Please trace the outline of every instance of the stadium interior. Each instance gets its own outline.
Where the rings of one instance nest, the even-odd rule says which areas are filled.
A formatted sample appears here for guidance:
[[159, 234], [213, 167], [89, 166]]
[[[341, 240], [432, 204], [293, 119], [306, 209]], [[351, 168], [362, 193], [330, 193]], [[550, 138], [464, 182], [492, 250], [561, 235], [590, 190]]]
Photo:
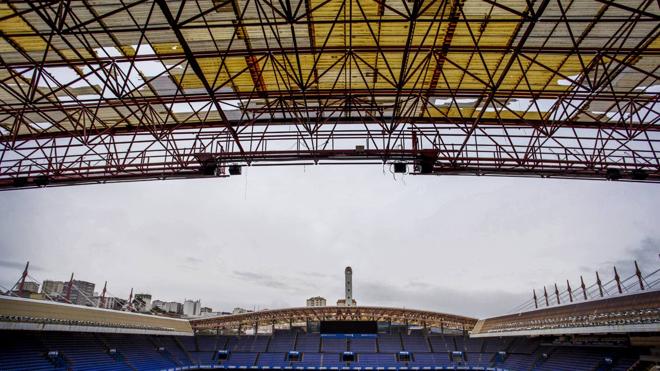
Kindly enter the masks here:
[[308, 307], [271, 310], [189, 319], [162, 317], [22, 298], [0, 296], [0, 370], [177, 370], [215, 368], [238, 369], [383, 370], [421, 370], [456, 369], [523, 371], [620, 371], [649, 370], [660, 361], [660, 291], [653, 288], [580, 302], [559, 304], [482, 320], [449, 314], [409, 309], [361, 306], [345, 307]]
[[[660, 2], [656, 0], [121, 0], [7, 0], [0, 2], [0, 190], [16, 191], [34, 188], [182, 178], [224, 178], [241, 175], [246, 166], [370, 165], [388, 167], [393, 175], [479, 175], [619, 181], [660, 184], [660, 75]], [[638, 274], [609, 282], [612, 293], [603, 293], [604, 284], [545, 293], [514, 312], [491, 318], [476, 318], [424, 310], [353, 305], [349, 290], [342, 306], [289, 308], [189, 319], [174, 318], [0, 295], [0, 371], [70, 371], [238, 369], [251, 370], [433, 370], [572, 371], [648, 371], [660, 364], [660, 294], [657, 277], [646, 281]], [[203, 254], [191, 253], [193, 259], [208, 259]]]

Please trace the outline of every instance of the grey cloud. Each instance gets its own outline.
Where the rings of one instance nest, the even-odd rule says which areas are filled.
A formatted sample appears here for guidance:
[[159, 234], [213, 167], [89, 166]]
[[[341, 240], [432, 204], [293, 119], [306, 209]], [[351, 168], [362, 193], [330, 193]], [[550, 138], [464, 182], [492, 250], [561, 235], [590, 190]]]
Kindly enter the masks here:
[[262, 286], [276, 289], [287, 290], [297, 290], [296, 286], [284, 280], [276, 278], [270, 275], [246, 271], [233, 271], [234, 276], [244, 281], [250, 282]]
[[613, 272], [613, 268], [615, 265], [622, 276], [628, 276], [634, 274], [634, 261], [637, 261], [643, 274], [649, 273], [657, 268], [660, 262], [660, 239], [648, 236], [638, 242], [637, 246], [628, 249], [622, 254], [620, 259], [605, 262], [600, 265], [599, 271], [609, 274]]
[[203, 262], [204, 260], [194, 257], [190, 256], [185, 258], [186, 262], [192, 264], [199, 264]]
[[[0, 260], [0, 267], [2, 268], [15, 269], [22, 271], [25, 267], [26, 263], [24, 262], [9, 261], [5, 260]], [[41, 267], [37, 265], [30, 263], [29, 270], [32, 271], [42, 271], [45, 270]]]
[[455, 314], [473, 316], [480, 318], [504, 314], [527, 299], [524, 294], [518, 294], [499, 291], [460, 290], [432, 285], [409, 285], [405, 287], [388, 285], [374, 282], [365, 282], [360, 285], [360, 293], [355, 299], [361, 304], [367, 303], [396, 306], [401, 306], [402, 302], [407, 308], [431, 310]]

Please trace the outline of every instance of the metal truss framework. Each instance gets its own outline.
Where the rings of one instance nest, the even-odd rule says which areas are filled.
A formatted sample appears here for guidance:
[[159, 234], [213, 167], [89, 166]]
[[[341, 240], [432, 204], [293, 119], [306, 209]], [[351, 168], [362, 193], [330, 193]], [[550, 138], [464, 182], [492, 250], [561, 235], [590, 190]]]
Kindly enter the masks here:
[[5, 0], [0, 6], [0, 188], [183, 177], [223, 176], [228, 165], [373, 163], [414, 165], [415, 173], [442, 174], [511, 175], [646, 181], [660, 181], [659, 136], [659, 4], [653, 0], [157, 0], [94, 1], [90, 0]]
[[485, 319], [480, 321], [476, 324], [471, 336], [478, 337], [523, 336], [605, 333], [657, 332], [660, 327], [660, 291], [655, 290], [585, 302], [575, 303]]
[[408, 309], [377, 307], [342, 307], [329, 306], [325, 307], [304, 307], [262, 311], [200, 319], [194, 319], [190, 321], [193, 330], [224, 329], [248, 329], [254, 326], [268, 326], [272, 325], [329, 320], [362, 320], [400, 323], [441, 328], [468, 330], [473, 328], [477, 320], [472, 318], [435, 312]]

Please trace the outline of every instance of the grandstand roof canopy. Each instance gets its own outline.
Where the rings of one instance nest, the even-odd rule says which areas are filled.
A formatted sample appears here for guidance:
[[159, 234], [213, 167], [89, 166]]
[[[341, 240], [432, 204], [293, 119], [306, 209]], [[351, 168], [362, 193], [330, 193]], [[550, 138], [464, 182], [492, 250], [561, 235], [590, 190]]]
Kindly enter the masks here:
[[487, 174], [601, 178], [655, 181], [660, 179], [658, 113], [660, 50], [658, 1], [649, 0], [347, 0], [230, 0], [24, 1], [10, 0], [0, 4], [0, 186], [12, 187], [158, 178], [224, 175], [227, 164], [340, 163], [416, 163], [417, 172], [435, 174]]
[[192, 330], [188, 321], [180, 319], [95, 308], [49, 301], [0, 296], [0, 329], [48, 331], [107, 332], [122, 333], [155, 334], [184, 335], [192, 335]]
[[660, 332], [660, 290], [652, 290], [575, 303], [540, 308], [536, 310], [495, 317], [479, 321], [475, 326], [471, 336], [478, 337], [527, 336], [578, 334], [656, 332]]
[[436, 312], [401, 308], [375, 307], [366, 306], [350, 307], [326, 306], [324, 307], [304, 307], [269, 310], [191, 320], [191, 325], [195, 330], [214, 329], [235, 329], [240, 327], [244, 329], [257, 325], [287, 324], [300, 322], [334, 320], [361, 321], [379, 321], [433, 327], [439, 327], [466, 330], [471, 330], [477, 321], [473, 318]]

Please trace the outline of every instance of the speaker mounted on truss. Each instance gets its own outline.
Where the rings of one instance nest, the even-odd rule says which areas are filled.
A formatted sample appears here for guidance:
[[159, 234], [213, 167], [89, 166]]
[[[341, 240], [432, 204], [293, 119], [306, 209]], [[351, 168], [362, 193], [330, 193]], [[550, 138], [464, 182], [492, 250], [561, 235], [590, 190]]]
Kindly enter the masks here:
[[394, 166], [394, 173], [406, 173], [407, 169], [407, 167], [406, 163], [402, 163], [396, 162], [398, 163], [394, 163], [393, 168]]
[[621, 170], [616, 168], [607, 168], [606, 173], [606, 179], [611, 181], [615, 181], [621, 179], [622, 177]]
[[631, 173], [631, 178], [634, 180], [645, 180], [647, 179], [649, 175], [647, 171], [643, 169], [633, 169]]
[[229, 165], [228, 170], [229, 174], [232, 175], [241, 175], [242, 173], [242, 166], [235, 164], [231, 164], [233, 165]]
[[200, 165], [199, 171], [202, 175], [207, 176], [216, 176], [218, 169], [218, 164], [214, 156], [207, 153], [201, 153], [196, 155], [197, 158]]
[[434, 166], [438, 158], [438, 150], [434, 149], [429, 149], [427, 150], [421, 150], [417, 155], [416, 166], [420, 174], [429, 174], [433, 173]]

